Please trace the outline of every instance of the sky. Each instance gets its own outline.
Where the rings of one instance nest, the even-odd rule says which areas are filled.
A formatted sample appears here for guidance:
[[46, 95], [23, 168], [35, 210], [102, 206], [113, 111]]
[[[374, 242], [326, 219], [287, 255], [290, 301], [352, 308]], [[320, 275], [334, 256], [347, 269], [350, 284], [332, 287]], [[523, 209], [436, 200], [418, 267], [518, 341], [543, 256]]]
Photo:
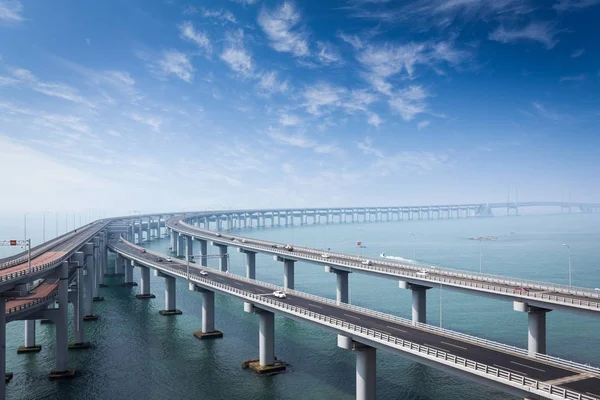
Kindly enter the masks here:
[[273, 1], [269, 0], [124, 0], [78, 1], [0, 0], [0, 210], [6, 213], [43, 210], [112, 212], [284, 207], [414, 205], [506, 201], [507, 197], [533, 200], [600, 201], [599, 123], [600, 117], [600, 36], [597, 28], [600, 0], [418, 0], [414, 1], [368, 0]]

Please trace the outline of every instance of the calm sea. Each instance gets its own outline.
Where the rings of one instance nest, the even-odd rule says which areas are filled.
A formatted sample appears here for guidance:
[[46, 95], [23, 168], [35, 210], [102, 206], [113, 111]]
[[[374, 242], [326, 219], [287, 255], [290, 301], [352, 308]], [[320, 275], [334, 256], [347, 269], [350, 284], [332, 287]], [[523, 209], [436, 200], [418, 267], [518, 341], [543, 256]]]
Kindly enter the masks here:
[[[260, 377], [240, 367], [243, 360], [258, 357], [258, 317], [243, 312], [243, 302], [221, 295], [216, 295], [216, 328], [224, 332], [224, 338], [212, 341], [198, 341], [191, 333], [201, 325], [201, 295], [187, 291], [187, 284], [182, 281], [177, 284], [177, 305], [184, 315], [164, 318], [157, 313], [164, 307], [164, 288], [162, 279], [152, 276], [151, 290], [157, 297], [153, 300], [137, 300], [134, 296], [138, 289], [121, 287], [115, 278], [108, 279], [109, 287], [100, 290], [106, 301], [94, 304], [101, 320], [86, 323], [86, 335], [93, 345], [92, 349], [70, 353], [70, 366], [77, 369], [79, 376], [68, 382], [52, 382], [46, 378], [54, 363], [54, 326], [37, 324], [37, 342], [44, 347], [38, 354], [16, 355], [16, 348], [23, 342], [23, 322], [12, 322], [7, 327], [7, 371], [14, 371], [14, 379], [7, 386], [8, 399], [284, 399], [354, 399], [355, 355], [337, 347], [336, 336], [307, 325], [280, 317], [276, 317], [276, 356], [292, 364], [288, 373], [271, 377]], [[482, 272], [568, 284], [568, 259], [564, 242], [572, 247], [572, 285], [600, 288], [600, 215], [565, 215], [502, 217], [479, 219], [331, 225], [284, 228], [251, 229], [239, 232], [254, 237], [377, 257], [381, 252], [443, 266], [478, 271], [481, 250]], [[427, 294], [427, 323], [438, 325], [442, 314], [443, 327], [525, 348], [527, 343], [527, 315], [512, 310], [512, 303], [431, 289]], [[377, 392], [380, 399], [507, 399], [511, 396], [384, 352], [379, 350], [377, 362]], [[600, 366], [600, 319], [553, 311], [548, 316], [548, 354]], [[411, 314], [411, 294], [392, 281], [353, 274], [350, 278], [351, 303], [408, 318]], [[300, 290], [331, 298], [335, 298], [335, 276], [324, 272], [322, 267], [298, 263], [296, 267], [296, 288]], [[260, 254], [257, 258], [257, 279], [282, 285], [283, 266]], [[21, 217], [0, 219], [0, 240], [23, 236], [23, 221]], [[41, 240], [41, 218], [30, 218], [27, 228], [35, 241]], [[245, 271], [243, 255], [231, 252], [231, 272], [241, 274]], [[166, 251], [169, 245], [167, 239], [148, 243], [151, 249]], [[54, 237], [56, 225], [48, 216], [46, 239]], [[498, 236], [497, 241], [479, 243], [467, 237]], [[58, 223], [61, 234], [65, 230], [64, 219]], [[10, 249], [3, 248], [0, 256], [10, 255]], [[365, 248], [356, 247], [356, 241], [361, 241]]]

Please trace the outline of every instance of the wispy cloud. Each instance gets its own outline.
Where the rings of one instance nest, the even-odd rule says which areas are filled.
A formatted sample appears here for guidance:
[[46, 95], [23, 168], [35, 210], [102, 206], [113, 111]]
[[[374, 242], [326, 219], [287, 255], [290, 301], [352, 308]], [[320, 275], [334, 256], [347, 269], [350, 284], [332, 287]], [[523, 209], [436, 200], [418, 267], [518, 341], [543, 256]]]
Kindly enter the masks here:
[[279, 121], [281, 125], [289, 127], [290, 126], [296, 126], [301, 124], [302, 120], [297, 116], [293, 114], [281, 114], [280, 117]]
[[258, 0], [230, 0], [236, 3], [238, 3], [244, 5], [252, 5], [256, 3], [257, 3]]
[[421, 130], [425, 128], [430, 125], [430, 121], [426, 120], [424, 121], [422, 121], [417, 124], [418, 130]]
[[213, 18], [218, 20], [222, 22], [237, 23], [237, 21], [234, 15], [230, 11], [222, 9], [216, 10], [212, 10], [204, 9], [202, 15], [206, 18]]
[[159, 74], [162, 78], [166, 78], [169, 75], [174, 75], [186, 82], [191, 83], [193, 80], [195, 70], [188, 56], [180, 51], [174, 50], [163, 51], [162, 57], [158, 62]]
[[14, 79], [17, 79], [18, 83], [28, 87], [33, 90], [49, 96], [59, 98], [76, 103], [84, 104], [93, 107], [94, 105], [89, 101], [80, 95], [78, 90], [66, 84], [61, 83], [47, 82], [40, 81], [32, 72], [26, 69], [16, 68], [11, 70]]
[[575, 50], [571, 55], [571, 58], [577, 58], [581, 56], [585, 53], [585, 50], [583, 49], [577, 49], [579, 50]]
[[489, 34], [488, 38], [491, 40], [498, 41], [504, 43], [511, 43], [523, 41], [532, 41], [542, 43], [547, 49], [552, 49], [558, 41], [553, 38], [558, 33], [555, 28], [553, 23], [537, 21], [538, 22], [533, 22], [519, 29], [519, 28], [508, 30], [503, 26], [498, 27], [495, 31]]
[[316, 43], [317, 47], [317, 51], [316, 56], [319, 62], [326, 65], [338, 65], [343, 63], [342, 57], [337, 48], [328, 42], [324, 42], [318, 41]]
[[258, 79], [257, 87], [268, 94], [279, 93], [286, 93], [290, 89], [289, 85], [287, 81], [283, 81], [278, 78], [278, 73], [275, 71], [262, 72], [264, 73], [259, 74]]
[[345, 89], [332, 86], [327, 83], [317, 83], [317, 84], [307, 87], [304, 91], [302, 95], [304, 97], [305, 101], [304, 105], [309, 113], [318, 116], [322, 115], [324, 113], [323, 108], [332, 107], [340, 107], [342, 98], [345, 94], [346, 90]]
[[258, 18], [258, 23], [270, 40], [272, 46], [276, 51], [292, 53], [295, 57], [302, 57], [310, 55], [308, 40], [308, 36], [303, 27], [298, 26], [300, 22], [301, 17], [294, 4], [289, 1], [284, 1], [280, 6], [271, 10], [265, 7], [262, 8]]
[[573, 11], [578, 10], [599, 4], [600, 4], [600, 0], [560, 0], [552, 7], [558, 11]]
[[366, 137], [362, 142], [358, 142], [357, 144], [357, 148], [367, 155], [372, 155], [378, 158], [383, 158], [384, 156], [384, 152], [374, 147], [372, 139], [370, 137]]
[[0, 21], [11, 22], [13, 23], [22, 21], [24, 18], [22, 14], [23, 12], [23, 7], [22, 3], [18, 0], [0, 0]]
[[132, 113], [127, 115], [129, 118], [135, 121], [148, 126], [152, 128], [155, 132], [160, 132], [162, 121], [159, 117], [149, 116], [144, 116], [136, 113]]
[[191, 21], [185, 21], [178, 26], [180, 33], [181, 38], [185, 40], [190, 41], [194, 43], [200, 48], [204, 50], [205, 52], [210, 54], [212, 51], [212, 47], [209, 39], [205, 33], [197, 31]]
[[580, 75], [569, 76], [565, 76], [561, 77], [559, 81], [562, 82], [580, 82], [586, 79], [588, 75], [584, 74], [578, 74]]
[[252, 77], [254, 73], [254, 66], [251, 54], [246, 49], [243, 42], [244, 36], [242, 29], [236, 32], [230, 33], [227, 38], [227, 44], [220, 57], [225, 62], [226, 62], [233, 71], [245, 77]]
[[401, 116], [402, 120], [409, 121], [419, 114], [424, 112], [427, 107], [425, 100], [429, 95], [421, 86], [409, 86], [409, 87], [393, 94], [388, 102], [391, 109]]
[[276, 130], [271, 129], [269, 133], [270, 138], [280, 143], [288, 146], [301, 148], [310, 149], [316, 153], [323, 154], [332, 154], [341, 152], [341, 149], [337, 145], [330, 143], [322, 143], [310, 138], [303, 134], [294, 134], [286, 133]]
[[533, 102], [532, 104], [538, 115], [550, 120], [557, 121], [565, 119], [565, 116], [564, 116], [553, 111], [548, 110], [545, 106], [538, 102]]
[[383, 121], [378, 114], [374, 113], [370, 113], [368, 119], [368, 124], [378, 127], [383, 123]]

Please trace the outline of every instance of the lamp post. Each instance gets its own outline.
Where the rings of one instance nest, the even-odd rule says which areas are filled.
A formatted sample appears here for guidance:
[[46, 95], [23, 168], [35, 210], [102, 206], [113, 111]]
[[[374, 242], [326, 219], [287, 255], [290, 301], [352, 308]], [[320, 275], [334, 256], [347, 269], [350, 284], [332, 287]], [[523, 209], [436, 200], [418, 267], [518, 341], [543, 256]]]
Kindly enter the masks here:
[[24, 240], [27, 240], [27, 215], [31, 213], [32, 212], [26, 212], [24, 215]]
[[46, 228], [45, 217], [46, 213], [52, 211], [50, 210], [46, 210], [44, 211], [43, 212], [43, 243], [45, 243], [46, 239], [45, 241]]
[[568, 264], [569, 282], [569, 286], [572, 286], [571, 264], [571, 248], [568, 244], [564, 244], [563, 242], [562, 246], [566, 247], [568, 251]]

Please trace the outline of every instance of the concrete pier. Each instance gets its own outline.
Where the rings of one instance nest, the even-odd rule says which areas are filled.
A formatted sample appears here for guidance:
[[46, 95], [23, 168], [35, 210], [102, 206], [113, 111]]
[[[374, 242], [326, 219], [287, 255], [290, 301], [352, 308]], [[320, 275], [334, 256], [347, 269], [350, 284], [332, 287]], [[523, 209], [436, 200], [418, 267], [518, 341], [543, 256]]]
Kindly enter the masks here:
[[158, 312], [162, 315], [178, 315], [183, 313], [176, 308], [176, 278], [162, 273], [160, 271], [154, 270], [158, 277], [159, 276], [165, 278], [165, 309]]
[[284, 263], [284, 290], [294, 289], [294, 268], [295, 260], [286, 259], [280, 256], [274, 256], [274, 261], [280, 261]]
[[227, 272], [228, 268], [228, 259], [227, 246], [219, 243], [212, 242], [212, 245], [218, 248], [219, 250], [219, 270], [222, 272]]
[[36, 329], [35, 320], [25, 320], [24, 323], [24, 345], [17, 348], [17, 353], [24, 353], [37, 352], [41, 351], [42, 346], [35, 343], [36, 339]]
[[256, 252], [254, 252], [242, 249], [243, 248], [238, 248], [238, 252], [243, 253], [246, 255], [246, 277], [250, 279], [256, 279]]
[[367, 345], [354, 341], [350, 338], [342, 335], [338, 335], [338, 347], [354, 351], [356, 354], [356, 400], [376, 400], [376, 349]]
[[202, 309], [202, 325], [201, 330], [194, 331], [194, 336], [199, 339], [222, 338], [224, 333], [215, 329], [214, 312], [214, 292], [206, 289], [200, 288], [190, 281], [189, 288], [192, 291], [201, 292], [203, 296]]
[[68, 276], [69, 262], [65, 261], [55, 270], [59, 279], [58, 288], [58, 300], [59, 308], [51, 311], [51, 315], [55, 325], [56, 351], [55, 368], [50, 372], [49, 379], [64, 379], [74, 377], [75, 369], [68, 369]]
[[178, 234], [177, 237], [177, 257], [184, 257], [185, 255], [185, 236], [182, 234]]
[[349, 275], [350, 271], [332, 267], [330, 266], [325, 266], [325, 271], [336, 275], [336, 300], [337, 304], [345, 303], [349, 303]]
[[177, 239], [176, 238], [177, 233], [175, 231], [171, 230], [170, 233], [170, 246], [171, 252], [176, 252]]
[[530, 356], [534, 356], [537, 353], [546, 354], [546, 313], [547, 313], [553, 310], [530, 306], [526, 303], [515, 301], [513, 307], [515, 311], [524, 312], [528, 313], [528, 352]]
[[90, 342], [86, 342], [84, 339], [84, 309], [83, 311], [84, 303], [84, 278], [83, 274], [84, 268], [84, 262], [85, 256], [83, 252], [77, 252], [70, 258], [77, 263], [76, 278], [77, 285], [74, 292], [70, 292], [75, 296], [72, 296], [73, 310], [73, 331], [74, 341], [69, 344], [69, 349], [86, 349], [90, 347]]
[[190, 236], [186, 236], [185, 239], [186, 246], [185, 257], [186, 261], [192, 261], [193, 255], [194, 254], [193, 249], [193, 238]]
[[200, 252], [201, 258], [200, 262], [201, 266], [205, 266], [206, 268], [207, 264], [208, 244], [206, 240], [200, 240], [199, 238], [198, 242], [200, 243]]
[[94, 288], [95, 269], [94, 262], [94, 243], [87, 243], [84, 247], [85, 263], [84, 286], [84, 318], [83, 316], [84, 321], [97, 320], [98, 316], [93, 313], [93, 298], [95, 297]]
[[133, 279], [133, 268], [132, 261], [126, 258], [124, 258], [124, 281], [123, 285], [126, 286], [137, 286], [137, 284]]
[[156, 296], [150, 293], [150, 268], [147, 267], [140, 264], [136, 264], [140, 269], [141, 283], [140, 285], [141, 289], [140, 293], [136, 295], [136, 298], [141, 299], [152, 299]]
[[412, 321], [414, 325], [418, 322], [422, 323], [426, 323], [426, 290], [427, 288], [414, 285], [411, 287], [412, 297]]
[[274, 319], [274, 313], [272, 312], [255, 307], [253, 304], [244, 302], [244, 311], [249, 313], [258, 314], [260, 318], [259, 327], [259, 360], [249, 360], [243, 363], [243, 367], [249, 367], [259, 374], [271, 374], [285, 371], [286, 367], [286, 363], [275, 358], [275, 342]]
[[[5, 377], [5, 381], [7, 380], [6, 367], [6, 300], [4, 297], [0, 297], [0, 376]], [[6, 399], [6, 384], [2, 383], [0, 386], [0, 399]]]
[[104, 301], [103, 297], [99, 296], [99, 291], [100, 285], [103, 281], [102, 271], [100, 257], [100, 237], [96, 236], [93, 241], [94, 245], [94, 256], [93, 260], [94, 266], [94, 273], [93, 296], [93, 301]]

